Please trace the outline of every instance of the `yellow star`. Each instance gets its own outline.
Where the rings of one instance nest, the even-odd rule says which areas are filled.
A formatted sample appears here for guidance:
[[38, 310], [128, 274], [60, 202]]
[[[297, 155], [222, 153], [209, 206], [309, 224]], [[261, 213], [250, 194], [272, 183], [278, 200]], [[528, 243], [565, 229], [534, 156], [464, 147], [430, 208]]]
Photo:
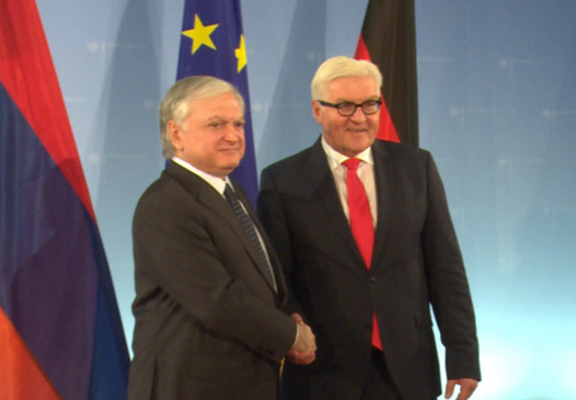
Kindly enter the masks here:
[[242, 34], [241, 33], [239, 48], [235, 49], [235, 55], [238, 60], [237, 72], [240, 73], [241, 70], [245, 67], [247, 63], [246, 52], [244, 35]]
[[183, 35], [192, 39], [192, 45], [191, 54], [193, 54], [203, 45], [216, 50], [216, 47], [212, 41], [210, 37], [212, 33], [218, 26], [218, 24], [204, 26], [202, 22], [197, 14], [195, 14], [194, 27], [193, 29], [186, 30], [182, 32]]

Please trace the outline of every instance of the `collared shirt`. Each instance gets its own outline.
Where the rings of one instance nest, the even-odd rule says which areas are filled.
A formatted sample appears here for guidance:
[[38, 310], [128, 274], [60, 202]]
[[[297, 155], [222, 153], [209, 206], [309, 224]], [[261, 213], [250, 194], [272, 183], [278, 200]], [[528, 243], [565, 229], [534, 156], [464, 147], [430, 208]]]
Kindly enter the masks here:
[[[329, 167], [333, 175], [338, 194], [346, 217], [349, 221], [349, 211], [347, 199], [347, 187], [346, 182], [347, 168], [342, 163], [350, 158], [336, 151], [327, 143], [322, 135], [321, 141], [323, 149], [326, 155]], [[374, 228], [376, 228], [377, 222], [377, 197], [375, 181], [374, 166], [373, 157], [371, 147], [370, 147], [354, 157], [363, 161], [359, 164], [358, 171], [358, 175], [365, 188], [370, 206]]]
[[195, 167], [189, 163], [177, 157], [172, 157], [172, 161], [203, 179], [219, 193], [224, 197], [225, 185], [228, 183], [233, 187], [228, 177], [225, 177], [225, 179], [209, 174]]

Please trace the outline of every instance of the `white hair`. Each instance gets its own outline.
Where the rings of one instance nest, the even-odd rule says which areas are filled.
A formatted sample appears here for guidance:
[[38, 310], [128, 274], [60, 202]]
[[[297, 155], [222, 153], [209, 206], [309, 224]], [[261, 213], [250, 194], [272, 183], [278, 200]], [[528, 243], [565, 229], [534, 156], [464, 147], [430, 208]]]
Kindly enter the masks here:
[[197, 100], [202, 100], [211, 98], [228, 93], [234, 93], [238, 100], [244, 112], [245, 104], [243, 98], [234, 85], [221, 79], [209, 76], [191, 76], [182, 79], [173, 84], [168, 90], [159, 108], [161, 142], [164, 156], [167, 160], [173, 156], [174, 150], [167, 127], [168, 123], [172, 121], [177, 125], [181, 125], [185, 120], [193, 111], [193, 102]]
[[317, 70], [315, 75], [311, 83], [311, 92], [312, 100], [317, 100], [322, 99], [325, 95], [326, 84], [335, 79], [349, 77], [373, 77], [378, 89], [381, 89], [383, 78], [381, 73], [376, 65], [369, 61], [363, 60], [358, 60], [344, 56], [335, 56], [328, 59], [321, 64]]

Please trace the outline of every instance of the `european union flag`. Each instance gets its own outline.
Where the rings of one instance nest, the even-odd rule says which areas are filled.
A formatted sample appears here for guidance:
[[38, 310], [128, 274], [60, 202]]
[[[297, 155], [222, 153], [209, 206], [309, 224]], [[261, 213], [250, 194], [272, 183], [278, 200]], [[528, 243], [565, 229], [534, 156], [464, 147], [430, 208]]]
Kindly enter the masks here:
[[230, 175], [239, 182], [243, 187], [253, 205], [255, 204], [258, 192], [257, 177], [247, 75], [245, 43], [242, 26], [240, 0], [186, 0], [184, 10], [177, 76], [177, 80], [192, 75], [210, 75], [227, 81], [235, 85], [244, 98], [245, 104], [245, 133], [246, 149], [244, 157], [239, 167]]

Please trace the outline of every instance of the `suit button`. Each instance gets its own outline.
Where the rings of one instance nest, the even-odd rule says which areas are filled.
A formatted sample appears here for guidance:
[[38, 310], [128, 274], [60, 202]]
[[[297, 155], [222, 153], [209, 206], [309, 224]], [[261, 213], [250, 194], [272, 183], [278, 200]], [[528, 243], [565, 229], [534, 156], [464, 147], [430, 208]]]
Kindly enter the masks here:
[[376, 282], [376, 278], [372, 276], [371, 278], [370, 276], [370, 282], [375, 283]]

